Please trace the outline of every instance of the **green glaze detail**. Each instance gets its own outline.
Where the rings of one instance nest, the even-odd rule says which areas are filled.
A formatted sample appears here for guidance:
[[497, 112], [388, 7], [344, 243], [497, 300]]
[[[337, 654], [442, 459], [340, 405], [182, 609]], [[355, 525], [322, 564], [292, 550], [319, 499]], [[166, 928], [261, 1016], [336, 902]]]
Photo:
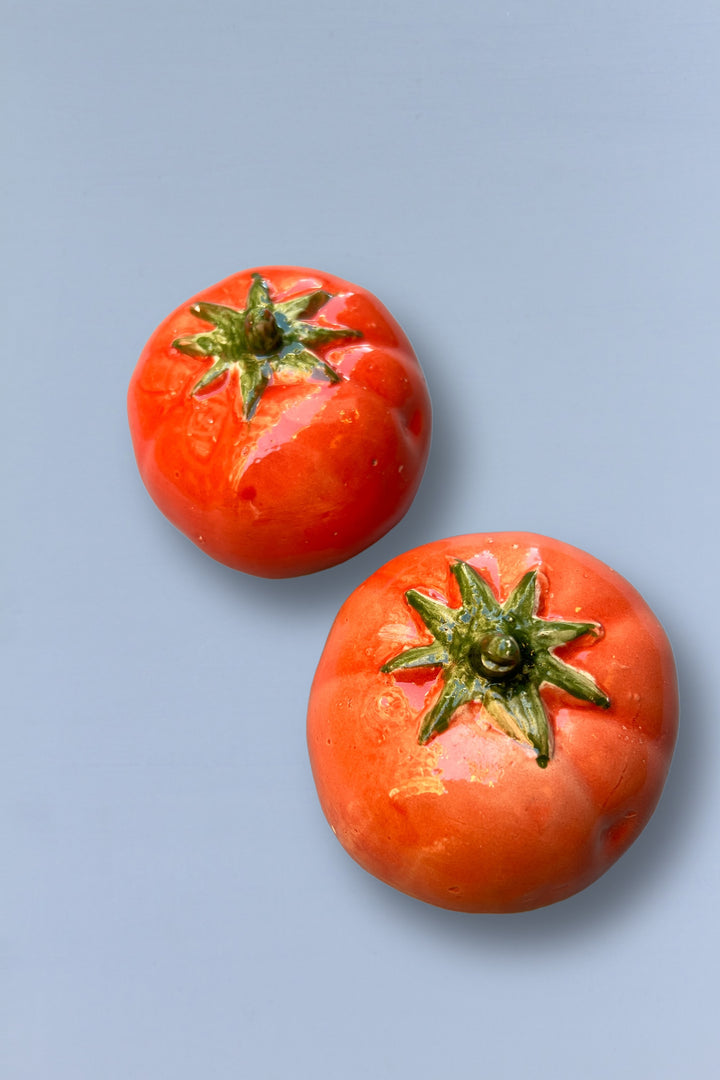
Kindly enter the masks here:
[[481, 702], [497, 725], [510, 737], [535, 747], [537, 764], [544, 769], [552, 757], [552, 731], [538, 688], [544, 683], [552, 684], [577, 698], [606, 709], [611, 702], [591, 676], [559, 660], [551, 650], [585, 634], [600, 636], [603, 628], [597, 623], [542, 619], [537, 615], [538, 599], [537, 570], [526, 572], [502, 606], [488, 582], [469, 564], [459, 560], [450, 567], [458, 583], [463, 605], [456, 610], [411, 588], [406, 594], [407, 603], [417, 612], [434, 639], [433, 643], [404, 651], [380, 668], [385, 673], [428, 667], [442, 667], [442, 690], [436, 703], [422, 718], [417, 741], [423, 744], [447, 729], [457, 709], [469, 702]]
[[321, 326], [305, 321], [315, 315], [332, 297], [329, 292], [318, 290], [277, 303], [272, 300], [267, 282], [256, 272], [252, 277], [244, 310], [201, 301], [194, 304], [189, 309], [194, 316], [214, 327], [213, 331], [182, 336], [173, 341], [172, 346], [188, 356], [208, 358], [212, 363], [190, 392], [194, 395], [200, 393], [234, 368], [238, 371], [244, 418], [251, 419], [266, 388], [271, 382], [275, 371], [288, 367], [308, 378], [316, 372], [331, 382], [339, 382], [340, 376], [333, 367], [313, 351], [315, 347], [362, 336], [361, 332], [350, 328]]

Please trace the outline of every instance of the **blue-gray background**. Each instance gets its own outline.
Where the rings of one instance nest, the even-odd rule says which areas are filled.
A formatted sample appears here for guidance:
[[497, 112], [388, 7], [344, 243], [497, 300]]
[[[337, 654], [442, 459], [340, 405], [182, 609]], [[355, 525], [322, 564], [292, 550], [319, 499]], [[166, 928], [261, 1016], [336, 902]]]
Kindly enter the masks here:
[[[4, 2], [4, 229], [2, 433], [3, 711], [0, 765], [0, 1075], [9, 1080], [149, 1080], [489, 1076], [507, 1078], [706, 1077], [717, 1052], [713, 999], [718, 969], [717, 599], [717, 421], [720, 261], [720, 10], [715, 2], [387, 0], [235, 3], [212, 0], [32, 3]], [[682, 687], [682, 731], [662, 805], [634, 849], [593, 888], [561, 905], [519, 917], [467, 917], [432, 909], [393, 892], [358, 869], [338, 847], [317, 805], [305, 750], [304, 713], [311, 678], [333, 616], [345, 596], [383, 561], [416, 544], [459, 532], [515, 528], [553, 535], [591, 551], [634, 582], [662, 618], [675, 646]], [[407, 329], [425, 369], [435, 406], [435, 441], [425, 481], [407, 519], [370, 551], [324, 574], [281, 583], [247, 578], [210, 561], [168, 525], [144, 493], [133, 462], [125, 418], [125, 389], [141, 346], [165, 313], [205, 286], [245, 266], [288, 262], [321, 267], [376, 291]]]

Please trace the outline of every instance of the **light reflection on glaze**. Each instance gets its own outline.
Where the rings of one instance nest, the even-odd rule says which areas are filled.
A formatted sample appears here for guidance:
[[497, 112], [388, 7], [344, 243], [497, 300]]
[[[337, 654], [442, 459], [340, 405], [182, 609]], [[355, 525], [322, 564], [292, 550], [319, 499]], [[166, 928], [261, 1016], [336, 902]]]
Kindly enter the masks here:
[[339, 349], [329, 349], [325, 355], [327, 360], [341, 376], [350, 377], [358, 363], [366, 356], [375, 351], [371, 345], [363, 343], [358, 343]]
[[[319, 279], [312, 277], [307, 277], [303, 278], [299, 278], [295, 281], [290, 289], [278, 290], [273, 299], [275, 303], [283, 302], [323, 288], [323, 284]], [[347, 294], [343, 293], [336, 296], [347, 296]]]
[[439, 671], [433, 671], [429, 674], [416, 671], [403, 678], [399, 672], [396, 680], [397, 686], [403, 691], [413, 713], [424, 711], [427, 705], [428, 697], [437, 684], [439, 677]]
[[[272, 453], [297, 436], [299, 432], [310, 425], [314, 419], [318, 417], [339, 390], [339, 384], [330, 384], [321, 379], [314, 383], [310, 381], [303, 383], [307, 396], [300, 401], [290, 406], [276, 421], [273, 426], [261, 432], [254, 446], [247, 447], [242, 459], [237, 462], [230, 475], [230, 481], [233, 487], [237, 489], [247, 469]], [[371, 346], [360, 345], [342, 350], [342, 361], [337, 364], [338, 373], [346, 377], [352, 374], [354, 367], [365, 354], [372, 351]], [[333, 358], [329, 352], [328, 357], [331, 363]], [[276, 386], [283, 385], [279, 381]]]
[[[498, 738], [493, 737], [495, 733], [484, 710], [478, 705], [475, 726], [472, 721], [468, 724], [452, 727], [437, 737], [441, 750], [438, 762], [438, 771], [443, 780], [481, 783], [490, 787], [495, 786], [502, 778], [507, 760], [507, 747], [503, 741], [502, 734], [498, 732]], [[487, 723], [478, 723], [481, 719]]]
[[[509, 570], [506, 574], [507, 581], [503, 582], [501, 577], [497, 558], [491, 550], [483, 549], [466, 561], [480, 571], [488, 575], [495, 592], [501, 601], [506, 600], [513, 583], [513, 575]], [[543, 564], [538, 547], [529, 547], [522, 551], [515, 545], [518, 553], [516, 578], [520, 578], [527, 570], [538, 568]]]
[[320, 384], [315, 386], [308, 386], [308, 396], [290, 407], [277, 420], [273, 425], [262, 432], [254, 445], [245, 456], [240, 459], [233, 468], [230, 478], [233, 487], [237, 489], [247, 469], [275, 451], [281, 449], [301, 431], [305, 429], [328, 405], [328, 392], [334, 393], [338, 385]]

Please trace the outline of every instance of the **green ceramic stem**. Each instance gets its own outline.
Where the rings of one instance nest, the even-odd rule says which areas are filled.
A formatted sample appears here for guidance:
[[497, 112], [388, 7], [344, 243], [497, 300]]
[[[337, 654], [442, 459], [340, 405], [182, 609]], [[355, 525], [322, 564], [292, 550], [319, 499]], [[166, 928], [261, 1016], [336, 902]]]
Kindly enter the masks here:
[[448, 728], [458, 708], [473, 701], [481, 703], [495, 723], [510, 737], [535, 747], [537, 765], [547, 767], [553, 753], [553, 732], [538, 689], [544, 682], [553, 685], [582, 701], [607, 709], [611, 702], [591, 676], [555, 657], [554, 649], [584, 635], [600, 636], [603, 628], [596, 623], [543, 619], [537, 615], [538, 599], [537, 571], [527, 572], [501, 606], [486, 579], [469, 564], [458, 560], [452, 567], [462, 599], [462, 606], [455, 610], [413, 588], [406, 593], [407, 603], [417, 612], [434, 639], [433, 643], [404, 651], [387, 662], [381, 670], [386, 673], [415, 668], [438, 667], [442, 670], [442, 691], [432, 708], [421, 718], [418, 740], [422, 744]]
[[269, 283], [256, 273], [252, 277], [244, 310], [202, 301], [192, 304], [189, 310], [197, 318], [213, 326], [213, 330], [176, 338], [171, 345], [184, 355], [206, 358], [210, 365], [191, 389], [192, 396], [211, 390], [222, 377], [236, 371], [244, 418], [250, 420], [254, 414], [266, 389], [278, 371], [284, 368], [293, 370], [307, 379], [317, 374], [329, 382], [337, 382], [341, 376], [316, 350], [325, 345], [362, 336], [360, 331], [345, 327], [333, 327], [305, 321], [317, 313], [332, 297], [325, 290], [318, 290], [278, 302], [272, 300]]

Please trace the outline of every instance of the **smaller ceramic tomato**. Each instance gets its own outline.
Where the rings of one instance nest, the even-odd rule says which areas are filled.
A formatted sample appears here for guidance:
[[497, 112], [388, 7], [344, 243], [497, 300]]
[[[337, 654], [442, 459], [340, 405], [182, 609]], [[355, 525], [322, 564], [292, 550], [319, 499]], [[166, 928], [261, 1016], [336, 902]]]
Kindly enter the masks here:
[[128, 397], [129, 422], [138, 468], [150, 495], [169, 520], [205, 552], [231, 567], [261, 576], [282, 577], [310, 573], [341, 562], [378, 540], [405, 515], [420, 483], [429, 450], [431, 411], [425, 380], [408, 339], [385, 307], [369, 291], [317, 270], [279, 266], [238, 272], [183, 304], [160, 325], [145, 346], [131, 380]]
[[395, 888], [435, 905], [470, 912], [511, 912], [536, 908], [565, 898], [593, 882], [624, 852], [645, 826], [660, 796], [675, 744], [678, 710], [674, 659], [665, 633], [644, 601], [628, 582], [592, 556], [560, 542], [530, 533], [466, 535], [426, 545], [387, 563], [354, 592], [337, 615], [315, 675], [308, 710], [308, 746], [321, 805], [341, 844], [363, 867]]

